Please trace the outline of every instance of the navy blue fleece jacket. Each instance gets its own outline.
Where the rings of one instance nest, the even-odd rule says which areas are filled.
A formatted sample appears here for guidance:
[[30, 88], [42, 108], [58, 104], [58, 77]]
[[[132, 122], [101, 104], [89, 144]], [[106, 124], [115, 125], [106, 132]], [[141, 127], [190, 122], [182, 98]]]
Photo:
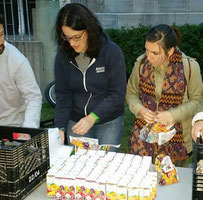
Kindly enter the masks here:
[[94, 112], [99, 118], [98, 124], [104, 123], [113, 120], [124, 113], [124, 103], [126, 92], [126, 76], [124, 56], [120, 48], [116, 44], [109, 40], [109, 37], [105, 34], [102, 35], [102, 45], [98, 57], [92, 59], [86, 71], [83, 74], [78, 67], [74, 59], [70, 59], [59, 50], [56, 56], [55, 63], [55, 90], [56, 96], [55, 119], [55, 127], [66, 128], [69, 120], [70, 119], [76, 122], [87, 115], [91, 112]]

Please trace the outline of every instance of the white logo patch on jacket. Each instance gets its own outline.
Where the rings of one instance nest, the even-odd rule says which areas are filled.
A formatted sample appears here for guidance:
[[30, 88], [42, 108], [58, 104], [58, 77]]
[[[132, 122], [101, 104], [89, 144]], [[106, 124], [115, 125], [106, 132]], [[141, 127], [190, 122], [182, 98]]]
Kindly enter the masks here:
[[96, 73], [100, 73], [105, 72], [105, 67], [96, 67]]

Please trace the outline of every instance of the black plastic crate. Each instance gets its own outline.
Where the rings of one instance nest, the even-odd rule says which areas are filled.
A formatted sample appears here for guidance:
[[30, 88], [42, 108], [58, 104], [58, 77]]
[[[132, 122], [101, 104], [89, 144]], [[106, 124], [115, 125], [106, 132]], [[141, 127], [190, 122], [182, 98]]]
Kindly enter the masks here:
[[193, 156], [194, 163], [193, 174], [193, 200], [203, 200], [203, 174], [197, 174], [196, 172], [197, 164], [199, 160], [203, 159], [203, 143], [200, 143], [199, 137], [195, 145]]
[[26, 141], [19, 141], [23, 143], [19, 146], [11, 149], [0, 149], [0, 200], [19, 200], [24, 198], [36, 187], [45, 179], [47, 172], [49, 168], [49, 154], [48, 135], [48, 131], [43, 129], [20, 128], [18, 127], [6, 127], [0, 126], [0, 139], [9, 139], [11, 142], [13, 139], [13, 133], [26, 133], [31, 135], [31, 139]]

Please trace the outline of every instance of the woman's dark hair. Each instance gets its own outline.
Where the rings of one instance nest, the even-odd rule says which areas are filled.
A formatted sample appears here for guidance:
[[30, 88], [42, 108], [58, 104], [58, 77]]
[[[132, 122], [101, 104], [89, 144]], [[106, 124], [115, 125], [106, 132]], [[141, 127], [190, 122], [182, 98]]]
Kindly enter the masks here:
[[87, 49], [85, 53], [88, 57], [92, 58], [98, 56], [101, 45], [101, 35], [103, 32], [102, 28], [98, 20], [93, 13], [84, 6], [80, 4], [74, 3], [69, 3], [71, 4], [66, 4], [59, 12], [56, 20], [55, 29], [55, 38], [58, 44], [59, 48], [61, 48], [64, 53], [69, 57], [74, 58], [78, 53], [74, 51], [74, 49], [70, 46], [69, 42], [65, 41], [62, 37], [63, 32], [62, 31], [62, 26], [67, 26], [74, 30], [85, 30], [88, 36], [87, 41], [87, 45], [88, 45]]
[[146, 41], [151, 42], [158, 42], [160, 45], [164, 50], [166, 54], [167, 56], [168, 54], [168, 50], [169, 50], [173, 47], [179, 46], [178, 45], [181, 39], [181, 35], [179, 30], [175, 27], [172, 27], [165, 24], [161, 24], [153, 27], [152, 27], [148, 34], [146, 38]]
[[4, 25], [4, 20], [2, 15], [0, 13], [0, 24]]

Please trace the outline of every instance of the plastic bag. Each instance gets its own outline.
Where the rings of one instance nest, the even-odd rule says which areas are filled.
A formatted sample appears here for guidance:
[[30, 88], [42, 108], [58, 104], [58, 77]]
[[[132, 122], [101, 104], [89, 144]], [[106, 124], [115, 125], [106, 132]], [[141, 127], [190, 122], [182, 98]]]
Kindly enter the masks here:
[[75, 149], [76, 153], [79, 149], [94, 150], [101, 150], [108, 151], [110, 148], [111, 147], [119, 148], [120, 147], [120, 143], [119, 145], [107, 144], [103, 144], [99, 145], [99, 143], [98, 139], [91, 138], [85, 137], [76, 137], [70, 136], [70, 141], [75, 147]]
[[158, 173], [159, 172], [161, 175], [161, 179], [160, 177], [159, 185], [167, 185], [179, 182], [178, 172], [176, 168], [173, 164], [169, 156], [165, 156], [164, 154], [161, 154], [157, 156], [155, 160], [155, 167]]
[[83, 137], [76, 137], [70, 136], [70, 141], [74, 146], [88, 150], [92, 149], [93, 151], [93, 149], [97, 150], [98, 146], [98, 139]]
[[146, 124], [140, 131], [140, 139], [148, 143], [153, 143], [157, 142], [160, 146], [161, 145], [167, 142], [172, 139], [176, 132], [174, 125], [169, 126], [161, 125], [160, 123], [156, 122], [152, 124]]

